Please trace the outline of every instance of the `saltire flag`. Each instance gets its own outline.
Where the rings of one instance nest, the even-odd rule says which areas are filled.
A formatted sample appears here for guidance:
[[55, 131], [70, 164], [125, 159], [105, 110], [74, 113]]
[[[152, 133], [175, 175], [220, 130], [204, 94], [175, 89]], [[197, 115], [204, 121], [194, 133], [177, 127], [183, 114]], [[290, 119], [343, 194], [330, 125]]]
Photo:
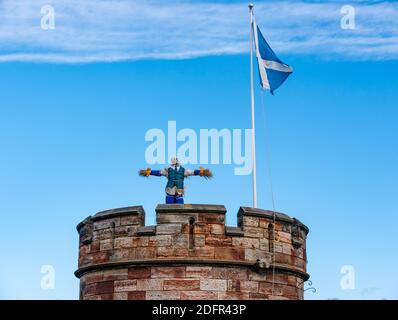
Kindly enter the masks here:
[[263, 89], [271, 90], [270, 91], [272, 95], [275, 90], [280, 87], [287, 78], [293, 71], [292, 67], [284, 63], [279, 59], [266, 41], [256, 23], [253, 17], [253, 30], [257, 61], [258, 61], [258, 67], [260, 78], [260, 83]]

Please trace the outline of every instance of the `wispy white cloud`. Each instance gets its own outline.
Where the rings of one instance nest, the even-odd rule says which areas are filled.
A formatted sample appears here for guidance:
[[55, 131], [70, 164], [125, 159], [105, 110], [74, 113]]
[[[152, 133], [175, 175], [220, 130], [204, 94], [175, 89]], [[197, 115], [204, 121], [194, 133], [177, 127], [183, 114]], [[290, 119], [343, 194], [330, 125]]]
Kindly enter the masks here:
[[[249, 27], [247, 5], [247, 1], [230, 3], [211, 0], [205, 2], [174, 0], [168, 1], [154, 0], [150, 1], [130, 0], [3, 0], [0, 4], [0, 62], [15, 61], [24, 61], [70, 63], [78, 63], [143, 59], [176, 59], [212, 55], [247, 53], [248, 47]], [[264, 2], [256, 1], [255, 12], [258, 24], [277, 53], [309, 54], [342, 59], [398, 59], [398, 3], [392, 2], [350, 1], [356, 10], [356, 28], [352, 30], [343, 30], [340, 26], [341, 15], [340, 10], [345, 1], [269, 1]], [[55, 30], [42, 30], [40, 26], [41, 17], [40, 8], [47, 3], [55, 7]]]

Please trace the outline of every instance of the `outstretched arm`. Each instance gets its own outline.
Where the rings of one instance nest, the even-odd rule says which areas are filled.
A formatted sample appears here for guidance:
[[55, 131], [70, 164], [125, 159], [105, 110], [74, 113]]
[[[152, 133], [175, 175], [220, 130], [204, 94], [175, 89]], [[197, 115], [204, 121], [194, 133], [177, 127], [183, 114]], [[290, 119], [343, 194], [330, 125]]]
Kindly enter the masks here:
[[212, 172], [208, 169], [206, 169], [202, 167], [201, 166], [199, 170], [185, 170], [185, 175], [186, 177], [194, 175], [196, 176], [198, 175], [207, 179], [212, 178], [213, 176]]
[[149, 168], [145, 169], [143, 169], [139, 170], [139, 175], [144, 177], [148, 177], [149, 175], [158, 176], [167, 176], [167, 170], [152, 170]]

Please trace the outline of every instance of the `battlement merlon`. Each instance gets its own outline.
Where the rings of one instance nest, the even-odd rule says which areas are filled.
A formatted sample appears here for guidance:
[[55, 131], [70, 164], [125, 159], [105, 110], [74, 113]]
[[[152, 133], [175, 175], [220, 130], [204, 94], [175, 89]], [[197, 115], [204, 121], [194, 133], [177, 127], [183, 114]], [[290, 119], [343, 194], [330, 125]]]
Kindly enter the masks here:
[[285, 271], [298, 274], [306, 281], [309, 277], [306, 271], [306, 239], [309, 229], [300, 221], [285, 214], [255, 208], [241, 207], [238, 213], [238, 227], [226, 226], [225, 221], [226, 208], [222, 205], [184, 204], [159, 204], [156, 209], [156, 226], [145, 226], [145, 212], [142, 206], [135, 206], [102, 211], [85, 219], [77, 227], [80, 236], [79, 269], [75, 272], [78, 277], [89, 270], [99, 268], [114, 267], [118, 265], [173, 264], [226, 264], [251, 266], [256, 269], [269, 269], [275, 261], [275, 267]]

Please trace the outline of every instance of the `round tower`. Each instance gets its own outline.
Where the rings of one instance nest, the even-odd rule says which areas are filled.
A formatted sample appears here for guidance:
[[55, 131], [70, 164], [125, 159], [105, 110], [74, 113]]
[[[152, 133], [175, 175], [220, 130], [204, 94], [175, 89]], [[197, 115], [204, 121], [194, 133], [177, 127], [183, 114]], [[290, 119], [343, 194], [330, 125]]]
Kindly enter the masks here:
[[186, 300], [191, 299], [237, 299], [241, 300], [264, 299], [303, 299], [304, 283], [309, 277], [306, 271], [306, 237], [309, 229], [298, 220], [281, 213], [246, 207], [239, 208], [237, 227], [225, 226], [226, 208], [221, 205], [185, 205], [158, 205], [156, 209], [156, 226], [145, 226], [145, 213], [142, 206], [138, 206], [114, 209], [101, 212], [87, 218], [76, 227], [79, 233], [79, 253], [78, 270], [74, 273], [80, 280], [80, 299], [116, 299], [120, 300], [159, 299]]

